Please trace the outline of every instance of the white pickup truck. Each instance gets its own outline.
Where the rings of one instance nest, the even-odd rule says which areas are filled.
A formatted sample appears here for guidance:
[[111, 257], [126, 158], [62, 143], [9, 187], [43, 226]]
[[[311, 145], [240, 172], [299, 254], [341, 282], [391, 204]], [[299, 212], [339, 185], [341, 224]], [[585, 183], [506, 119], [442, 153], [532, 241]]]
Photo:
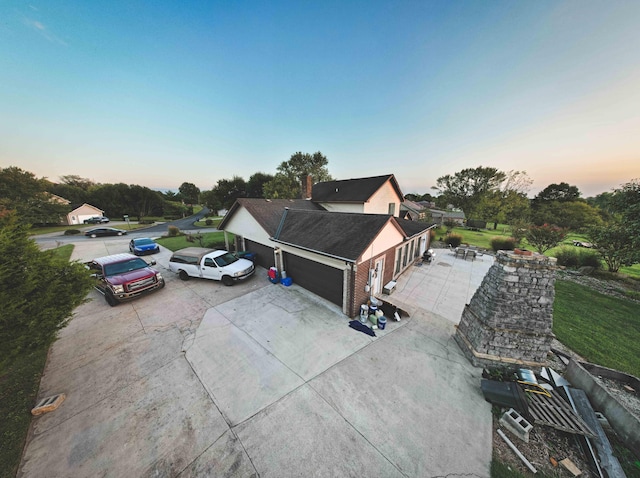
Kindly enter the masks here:
[[169, 262], [169, 269], [173, 272], [179, 274], [180, 279], [187, 281], [191, 277], [196, 277], [217, 280], [221, 280], [223, 284], [228, 286], [232, 285], [237, 281], [243, 280], [251, 276], [255, 270], [254, 264], [249, 260], [240, 258], [229, 252], [222, 250], [218, 250], [195, 247], [189, 247], [174, 252]]

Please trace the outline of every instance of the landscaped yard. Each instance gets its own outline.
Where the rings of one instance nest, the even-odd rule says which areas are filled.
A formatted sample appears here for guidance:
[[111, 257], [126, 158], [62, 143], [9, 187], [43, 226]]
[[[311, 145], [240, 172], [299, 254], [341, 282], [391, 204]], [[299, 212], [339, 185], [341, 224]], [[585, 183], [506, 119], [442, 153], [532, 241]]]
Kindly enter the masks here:
[[[220, 249], [224, 248], [224, 232], [220, 231], [197, 234], [190, 235], [196, 240], [193, 242], [189, 242], [188, 239], [189, 235], [182, 235], [171, 237], [163, 237], [156, 240], [156, 242], [170, 250], [173, 251], [188, 247], [199, 247], [216, 248]], [[234, 235], [228, 233], [229, 243], [233, 243]], [[202, 239], [198, 239], [200, 235]]]

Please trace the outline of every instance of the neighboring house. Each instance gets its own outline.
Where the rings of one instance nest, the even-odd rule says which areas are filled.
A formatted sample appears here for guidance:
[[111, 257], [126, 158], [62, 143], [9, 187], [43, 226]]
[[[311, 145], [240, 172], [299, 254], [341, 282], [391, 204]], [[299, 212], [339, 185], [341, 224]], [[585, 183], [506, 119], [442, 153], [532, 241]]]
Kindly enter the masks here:
[[[366, 302], [371, 295], [379, 295], [384, 285], [397, 277], [411, 266], [429, 246], [429, 224], [404, 220], [388, 214], [368, 214], [360, 212], [335, 212], [323, 210], [316, 201], [314, 185], [314, 200], [273, 200], [241, 198], [236, 201], [220, 224], [218, 229], [235, 234], [236, 249], [257, 253], [256, 262], [266, 268], [273, 266], [286, 273], [294, 282], [316, 294], [340, 306], [345, 314], [352, 317], [359, 313], [360, 305]], [[378, 187], [386, 188], [384, 180]]]
[[465, 215], [463, 211], [442, 210], [434, 209], [429, 209], [430, 213], [431, 213], [433, 222], [440, 226], [447, 221], [454, 221], [459, 225], [463, 225], [465, 220]]
[[372, 214], [389, 214], [399, 218], [400, 212], [400, 205], [405, 199], [393, 174], [374, 177], [322, 182], [313, 185], [312, 190], [311, 201], [321, 205], [325, 210], [333, 212], [346, 212]]
[[46, 197], [47, 197], [49, 202], [64, 205], [70, 205], [71, 201], [57, 195], [47, 192], [45, 192]]
[[400, 217], [405, 219], [417, 221], [421, 220], [425, 220], [429, 211], [423, 206], [418, 203], [405, 199], [403, 203], [400, 206]]
[[75, 207], [72, 211], [67, 214], [67, 224], [70, 225], [79, 224], [83, 224], [84, 220], [88, 219], [92, 217], [100, 216], [104, 216], [104, 211], [96, 207], [86, 203], [82, 204], [82, 205]]

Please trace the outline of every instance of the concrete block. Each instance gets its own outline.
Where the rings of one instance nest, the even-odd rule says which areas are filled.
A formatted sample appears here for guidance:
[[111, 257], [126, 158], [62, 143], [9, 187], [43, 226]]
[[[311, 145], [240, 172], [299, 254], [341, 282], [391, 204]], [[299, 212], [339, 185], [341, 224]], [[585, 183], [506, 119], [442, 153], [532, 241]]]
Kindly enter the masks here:
[[532, 428], [532, 425], [514, 409], [511, 408], [500, 417], [499, 423], [527, 444], [529, 441], [529, 434]]

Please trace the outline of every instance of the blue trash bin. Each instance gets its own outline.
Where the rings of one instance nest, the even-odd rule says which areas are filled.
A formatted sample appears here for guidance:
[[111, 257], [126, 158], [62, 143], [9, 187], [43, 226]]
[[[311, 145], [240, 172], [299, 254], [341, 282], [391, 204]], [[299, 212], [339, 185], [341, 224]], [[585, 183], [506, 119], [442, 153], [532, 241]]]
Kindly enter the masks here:
[[386, 317], [382, 316], [381, 316], [379, 317], [378, 318], [378, 327], [380, 330], [384, 330], [386, 326], [387, 321]]

